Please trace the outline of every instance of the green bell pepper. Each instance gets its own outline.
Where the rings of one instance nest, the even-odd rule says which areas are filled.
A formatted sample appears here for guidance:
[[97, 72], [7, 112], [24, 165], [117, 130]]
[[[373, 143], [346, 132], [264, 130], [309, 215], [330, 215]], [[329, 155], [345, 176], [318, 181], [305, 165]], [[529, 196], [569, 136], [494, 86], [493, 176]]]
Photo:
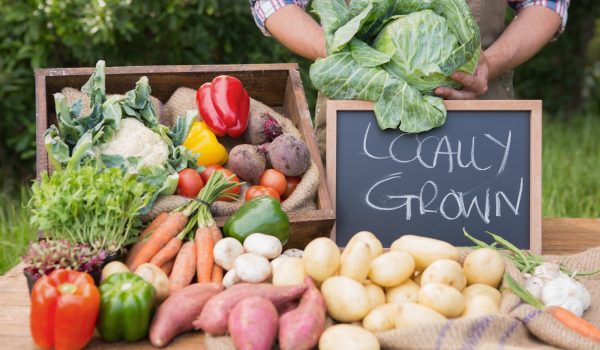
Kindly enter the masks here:
[[233, 214], [228, 219], [225, 224], [223, 229], [225, 234], [238, 240], [243, 243], [246, 237], [254, 233], [261, 233], [277, 237], [283, 244], [287, 243], [290, 234], [289, 229], [289, 219], [286, 213], [282, 210], [280, 202], [275, 198], [268, 196], [257, 196], [246, 202]]
[[155, 292], [153, 286], [140, 277], [131, 272], [122, 272], [110, 276], [100, 284], [101, 299], [100, 312], [97, 327], [103, 339], [110, 342], [119, 340], [136, 341], [144, 338], [147, 336], [154, 305]]

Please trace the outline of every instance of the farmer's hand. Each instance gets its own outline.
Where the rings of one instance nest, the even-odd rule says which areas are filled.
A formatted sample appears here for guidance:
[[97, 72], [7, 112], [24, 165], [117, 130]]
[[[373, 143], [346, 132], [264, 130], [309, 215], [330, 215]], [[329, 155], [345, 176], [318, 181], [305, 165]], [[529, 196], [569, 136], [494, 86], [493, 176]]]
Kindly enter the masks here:
[[484, 53], [482, 51], [476, 70], [473, 75], [458, 71], [451, 75], [452, 79], [463, 85], [462, 89], [456, 89], [445, 87], [439, 87], [434, 90], [434, 94], [445, 99], [451, 99], [455, 100], [462, 99], [476, 99], [477, 97], [486, 93], [488, 89], [488, 83], [489, 69], [487, 60]]

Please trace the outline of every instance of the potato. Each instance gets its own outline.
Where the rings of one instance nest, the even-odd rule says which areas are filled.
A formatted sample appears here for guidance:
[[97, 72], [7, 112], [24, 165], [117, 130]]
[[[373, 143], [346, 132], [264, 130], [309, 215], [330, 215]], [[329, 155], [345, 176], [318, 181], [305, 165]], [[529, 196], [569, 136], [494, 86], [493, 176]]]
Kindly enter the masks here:
[[263, 256], [268, 259], [273, 259], [277, 257], [281, 254], [282, 250], [282, 246], [281, 242], [277, 237], [260, 233], [253, 233], [244, 240], [243, 246], [245, 253], [251, 253]]
[[504, 261], [500, 254], [496, 250], [488, 248], [480, 248], [470, 253], [465, 259], [463, 266], [466, 278], [469, 284], [481, 283], [489, 285], [497, 288], [502, 280], [504, 272]]
[[277, 265], [273, 271], [272, 285], [295, 285], [302, 284], [306, 275], [304, 268], [303, 262], [302, 258], [294, 257], [289, 257], [284, 259]]
[[419, 291], [418, 298], [419, 303], [432, 309], [449, 318], [460, 316], [463, 312], [465, 307], [464, 299], [461, 293], [454, 288], [442, 283], [430, 283], [422, 286]]
[[486, 296], [491, 299], [499, 306], [501, 302], [502, 296], [501, 292], [497, 289], [490, 286], [486, 284], [472, 284], [464, 289], [462, 292], [466, 304], [468, 304], [474, 297], [478, 295], [482, 295]]
[[155, 298], [157, 303], [160, 303], [168, 297], [170, 293], [171, 283], [168, 277], [162, 269], [155, 265], [150, 263], [143, 263], [135, 270], [135, 274], [140, 276], [154, 287], [155, 291]]
[[341, 349], [348, 350], [379, 350], [380, 346], [378, 341], [374, 334], [363, 328], [357, 325], [339, 324], [326, 329], [319, 341], [319, 350], [337, 350]]
[[128, 267], [123, 263], [119, 261], [112, 261], [104, 266], [101, 273], [101, 281], [103, 281], [111, 275], [123, 272], [128, 272], [130, 271]]
[[324, 281], [321, 287], [321, 292], [325, 300], [327, 306], [327, 310], [330, 316], [334, 319], [341, 322], [351, 322], [361, 320], [370, 310], [370, 301], [366, 290], [364, 286], [358, 282], [350, 278], [342, 276], [334, 276]]
[[392, 287], [400, 284], [410, 278], [414, 272], [415, 264], [414, 260], [411, 255], [400, 251], [390, 251], [375, 258], [371, 263], [369, 271], [369, 279], [376, 284], [383, 287]]
[[432, 309], [420, 304], [410, 302], [408, 303], [403, 303], [397, 304], [395, 320], [395, 327], [399, 329], [402, 328], [411, 327], [421, 325], [428, 325], [434, 323], [443, 322], [447, 321], [446, 317]]
[[376, 307], [385, 303], [386, 299], [385, 294], [382, 288], [375, 284], [369, 281], [368, 281], [363, 284], [367, 292], [370, 302], [370, 308], [371, 310]]
[[446, 284], [460, 291], [464, 289], [466, 285], [466, 278], [462, 268], [459, 263], [453, 260], [446, 259], [442, 259], [434, 262], [423, 271], [421, 281], [421, 286], [430, 283], [441, 283]]
[[383, 252], [383, 247], [381, 242], [377, 238], [374, 234], [368, 231], [360, 231], [352, 236], [345, 248], [344, 252], [345, 251], [350, 248], [355, 244], [359, 242], [366, 242], [369, 246], [371, 250], [372, 256], [374, 258], [382, 254]]
[[320, 237], [310, 242], [306, 247], [304, 251], [303, 257], [304, 268], [308, 276], [312, 277], [318, 284], [337, 273], [340, 263], [340, 251], [335, 242], [328, 238], [324, 237]]
[[356, 242], [351, 248], [346, 248], [341, 256], [340, 268], [339, 275], [349, 277], [361, 283], [363, 283], [367, 277], [369, 272], [369, 268], [372, 260], [372, 253], [369, 244], [365, 241]]
[[386, 289], [386, 302], [389, 303], [417, 302], [419, 292], [420, 288], [413, 280], [409, 279], [399, 285]]
[[226, 237], [216, 242], [213, 249], [214, 259], [215, 263], [220, 266], [224, 269], [228, 271], [234, 268], [234, 263], [236, 258], [244, 253], [244, 249], [241, 243], [237, 239], [230, 237]]
[[477, 317], [499, 313], [499, 308], [495, 301], [487, 295], [483, 294], [474, 295], [466, 304], [462, 317]]
[[422, 271], [432, 263], [437, 260], [443, 259], [458, 260], [459, 256], [459, 252], [457, 248], [446, 242], [431, 238], [412, 235], [404, 235], [392, 243], [390, 250], [395, 251], [402, 251], [411, 255], [415, 260], [415, 270]]
[[379, 332], [389, 330], [395, 328], [395, 321], [398, 305], [399, 304], [392, 303], [388, 304], [383, 304], [371, 310], [365, 317], [362, 322], [362, 326], [366, 329], [372, 332]]

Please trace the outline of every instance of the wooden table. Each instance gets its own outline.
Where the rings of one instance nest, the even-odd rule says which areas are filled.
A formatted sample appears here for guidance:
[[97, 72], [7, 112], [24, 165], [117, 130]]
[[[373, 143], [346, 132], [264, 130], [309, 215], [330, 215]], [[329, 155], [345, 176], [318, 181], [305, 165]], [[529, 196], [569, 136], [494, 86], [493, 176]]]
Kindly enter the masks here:
[[[36, 349], [30, 336], [29, 329], [29, 301], [26, 282], [20, 264], [2, 276], [0, 276], [0, 349]], [[600, 219], [544, 219], [542, 231], [543, 243], [543, 254], [568, 254], [578, 252], [594, 246], [600, 246]], [[205, 349], [202, 333], [194, 332], [177, 337], [175, 341], [170, 344], [169, 349]], [[120, 349], [152, 349], [153, 347], [147, 342], [108, 344], [95, 339], [88, 348], [97, 349], [113, 349], [118, 345]]]

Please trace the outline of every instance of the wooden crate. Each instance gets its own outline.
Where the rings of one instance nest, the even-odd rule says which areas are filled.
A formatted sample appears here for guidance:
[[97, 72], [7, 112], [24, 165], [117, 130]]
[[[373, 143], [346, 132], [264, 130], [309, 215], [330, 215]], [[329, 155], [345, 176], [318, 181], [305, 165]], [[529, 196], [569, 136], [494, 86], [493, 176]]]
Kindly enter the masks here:
[[[137, 80], [144, 75], [148, 77], [152, 90], [152, 94], [164, 104], [178, 87], [195, 88], [221, 74], [227, 74], [239, 78], [252, 97], [281, 112], [285, 117], [289, 118], [300, 131], [309, 149], [312, 159], [317, 165], [321, 178], [317, 196], [317, 209], [289, 212], [291, 227], [291, 237], [287, 246], [302, 248], [315, 237], [329, 236], [335, 220], [335, 213], [330, 200], [323, 164], [320, 157], [297, 64], [258, 64], [254, 65], [195, 65], [110, 67], [106, 68], [106, 91], [110, 94], [122, 94], [134, 87]], [[38, 174], [49, 169], [48, 156], [44, 147], [43, 134], [49, 125], [57, 122], [52, 95], [67, 87], [80, 88], [93, 72], [95, 68], [52, 68], [35, 70], [36, 96], [36, 142], [37, 148], [36, 169]], [[227, 217], [220, 217], [215, 220], [221, 226]]]

